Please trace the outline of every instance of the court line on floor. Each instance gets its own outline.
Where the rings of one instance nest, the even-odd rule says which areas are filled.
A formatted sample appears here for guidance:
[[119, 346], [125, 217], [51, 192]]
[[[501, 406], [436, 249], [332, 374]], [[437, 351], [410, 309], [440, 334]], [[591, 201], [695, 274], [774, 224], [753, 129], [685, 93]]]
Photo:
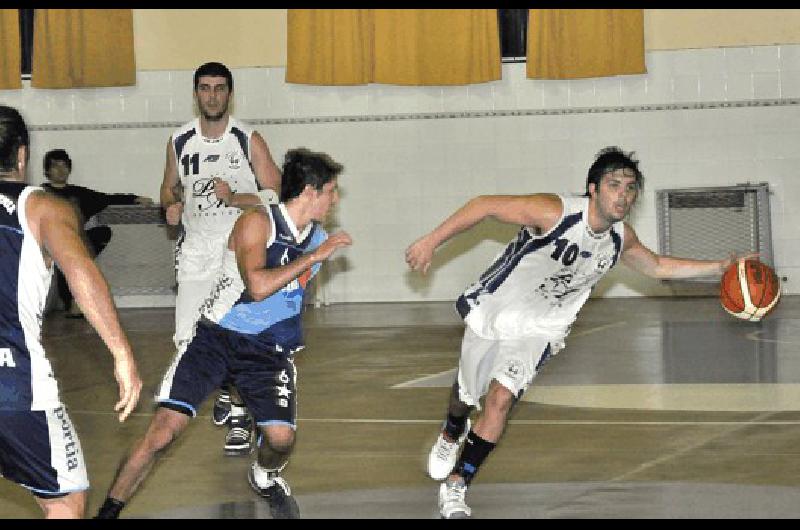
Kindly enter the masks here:
[[455, 375], [457, 368], [454, 368], [437, 373], [428, 375], [415, 379], [394, 385], [389, 388], [392, 389], [396, 389], [414, 387], [419, 384], [423, 382], [445, 376], [446, 375]]
[[731, 434], [745, 426], [770, 424], [770, 422], [762, 422], [758, 418], [763, 418], [773, 414], [770, 412], [766, 412], [757, 416], [753, 421], [728, 424], [732, 427], [722, 432], [714, 433], [707, 437], [699, 441], [670, 453], [641, 464], [633, 469], [610, 479], [611, 482], [617, 482], [629, 480], [632, 476], [646, 471], [658, 465], [677, 458], [696, 450], [703, 446], [723, 437]]
[[617, 321], [612, 323], [607, 324], [581, 331], [576, 331], [569, 334], [567, 338], [570, 338], [588, 335], [593, 333], [611, 328], [616, 327], [627, 325], [627, 321]]
[[[391, 386], [390, 389], [397, 389], [413, 387], [423, 382], [424, 382], [451, 374], [455, 374], [457, 367], [441, 372], [424, 376]], [[626, 325], [627, 321], [619, 321], [607, 324], [606, 324], [570, 334], [570, 337], [579, 337], [612, 328]]]
[[[729, 420], [713, 421], [699, 421], [695, 420], [685, 421], [645, 421], [635, 420], [631, 421], [621, 420], [511, 420], [507, 423], [514, 425], [633, 425], [651, 426], [694, 425], [733, 425], [737, 426], [746, 425], [800, 425], [800, 420], [777, 420], [763, 421], [747, 420], [733, 421]], [[328, 419], [318, 418], [298, 418], [298, 422], [325, 423], [357, 423], [374, 424], [378, 423], [397, 424], [418, 424], [441, 423], [442, 419], [428, 420], [414, 419], [408, 420], [360, 419], [332, 418]], [[765, 414], [773, 414], [772, 411]]]
[[[697, 420], [675, 421], [609, 420], [510, 420], [508, 424], [517, 425], [629, 425], [654, 426], [693, 425], [723, 426], [728, 425], [738, 426], [743, 425], [800, 425], [800, 420], [740, 420], [699, 421]], [[320, 423], [366, 424], [440, 424], [442, 419], [386, 419], [364, 418], [305, 418], [299, 417], [297, 422]], [[69, 415], [116, 415], [116, 412], [77, 410], [68, 409]], [[134, 412], [131, 416], [143, 417], [152, 416], [154, 413]], [[209, 419], [211, 415], [195, 416], [195, 419]], [[774, 412], [768, 412], [764, 414], [774, 414]]]

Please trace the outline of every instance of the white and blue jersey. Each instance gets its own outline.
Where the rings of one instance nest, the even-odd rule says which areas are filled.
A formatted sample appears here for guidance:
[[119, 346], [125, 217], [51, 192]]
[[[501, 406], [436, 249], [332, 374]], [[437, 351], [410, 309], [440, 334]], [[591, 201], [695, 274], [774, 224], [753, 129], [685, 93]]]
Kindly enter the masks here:
[[[194, 336], [185, 349], [179, 351], [165, 375], [156, 396], [159, 405], [193, 416], [207, 396], [228, 379], [233, 384], [258, 425], [284, 424], [295, 428], [296, 408], [296, 371], [293, 361], [293, 354], [303, 348], [302, 317], [304, 291], [308, 282], [319, 270], [320, 264], [316, 264], [281, 289], [261, 301], [256, 301], [249, 295], [237, 265], [235, 253], [226, 249], [221, 270], [214, 288], [200, 310], [202, 317], [197, 323]], [[318, 223], [311, 223], [300, 233], [282, 203], [266, 208], [272, 230], [265, 249], [267, 269], [281, 267], [316, 249], [328, 236]]]
[[233, 193], [257, 193], [258, 186], [250, 161], [251, 141], [254, 130], [230, 116], [225, 132], [218, 138], [206, 138], [201, 135], [199, 117], [179, 128], [172, 136], [172, 143], [183, 192], [184, 209], [182, 215], [182, 222], [189, 238], [196, 235], [205, 239], [223, 238], [229, 233], [241, 211], [239, 207], [225, 205], [216, 195], [214, 189], [214, 179], [219, 178], [229, 184]]
[[542, 335], [552, 337], [555, 347], [566, 336], [579, 311], [588, 298], [594, 286], [617, 262], [623, 247], [624, 225], [622, 221], [614, 223], [606, 232], [595, 234], [587, 223], [589, 199], [584, 197], [560, 197], [563, 207], [562, 216], [553, 228], [545, 234], [537, 234], [532, 227], [522, 226], [516, 237], [497, 257], [493, 264], [457, 300], [456, 309], [472, 331], [482, 338], [500, 340]]
[[[221, 273], [211, 294], [201, 309], [202, 316], [229, 330], [256, 337], [263, 344], [281, 351], [293, 352], [303, 347], [301, 316], [304, 292], [308, 282], [318, 271], [321, 265], [317, 263], [299, 277], [262, 301], [255, 301], [248, 294], [238, 268], [234, 251], [226, 249]], [[327, 237], [325, 230], [316, 222], [310, 223], [301, 234], [287, 213], [285, 204], [269, 205], [267, 212], [272, 228], [266, 251], [266, 268], [279, 268], [316, 249]]]
[[86, 490], [89, 486], [82, 450], [73, 424], [60, 400], [57, 383], [41, 342], [41, 328], [43, 313], [52, 275], [52, 267], [47, 267], [40, 247], [29, 226], [26, 209], [31, 193], [42, 189], [21, 183], [0, 181], [0, 475], [25, 487], [38, 497], [47, 498], [60, 497], [71, 492]]
[[47, 267], [39, 245], [29, 228], [26, 216], [26, 202], [31, 193], [41, 188], [14, 182], [0, 182], [0, 410], [49, 410], [61, 406], [56, 380], [41, 343], [41, 328], [43, 313], [52, 275], [52, 267]]

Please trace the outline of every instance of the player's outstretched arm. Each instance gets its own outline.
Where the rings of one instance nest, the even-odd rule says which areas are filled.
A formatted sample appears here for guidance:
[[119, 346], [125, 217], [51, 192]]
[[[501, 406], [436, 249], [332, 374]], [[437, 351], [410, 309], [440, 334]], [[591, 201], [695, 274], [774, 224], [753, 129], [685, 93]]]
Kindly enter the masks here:
[[456, 235], [469, 229], [487, 217], [492, 217], [502, 222], [535, 227], [544, 232], [549, 231], [556, 223], [562, 212], [561, 200], [554, 194], [535, 194], [531, 195], [484, 195], [473, 198], [432, 231], [419, 239], [407, 248], [405, 255], [406, 261], [412, 270], [419, 271], [425, 274], [430, 266], [434, 251], [441, 245]]
[[34, 193], [28, 203], [29, 219], [44, 252], [53, 259], [62, 271], [78, 305], [90, 323], [98, 333], [112, 354], [115, 364], [114, 372], [119, 388], [119, 400], [113, 409], [119, 413], [119, 421], [124, 421], [137, 404], [142, 385], [128, 340], [121, 326], [108, 285], [83, 239], [78, 217], [70, 204], [63, 200], [43, 193]]
[[271, 233], [271, 226], [267, 214], [261, 210], [251, 209], [242, 214], [236, 222], [230, 237], [230, 244], [235, 253], [240, 274], [251, 297], [256, 301], [263, 300], [288, 284], [312, 266], [329, 258], [339, 248], [353, 244], [350, 236], [345, 232], [338, 232], [331, 235], [316, 249], [281, 267], [267, 268], [265, 249]]
[[720, 260], [699, 260], [658, 255], [642, 244], [635, 232], [626, 222], [623, 250], [621, 257], [622, 261], [629, 267], [652, 278], [661, 279], [676, 279], [709, 276], [720, 276], [731, 264], [740, 259], [747, 259], [758, 254], [749, 254], [738, 258], [735, 254]]

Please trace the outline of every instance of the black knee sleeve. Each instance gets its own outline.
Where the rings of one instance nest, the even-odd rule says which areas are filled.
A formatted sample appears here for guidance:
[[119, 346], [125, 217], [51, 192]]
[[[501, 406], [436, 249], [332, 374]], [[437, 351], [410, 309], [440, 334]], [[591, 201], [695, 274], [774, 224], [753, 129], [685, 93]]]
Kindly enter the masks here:
[[468, 415], [462, 416], [463, 417], [454, 416], [448, 413], [445, 424], [444, 431], [452, 440], [456, 440], [463, 435], [466, 426]]

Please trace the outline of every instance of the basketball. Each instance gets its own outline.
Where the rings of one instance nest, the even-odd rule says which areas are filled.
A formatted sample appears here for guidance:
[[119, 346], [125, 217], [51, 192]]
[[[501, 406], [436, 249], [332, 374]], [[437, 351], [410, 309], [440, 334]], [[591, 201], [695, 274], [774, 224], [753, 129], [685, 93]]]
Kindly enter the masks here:
[[774, 270], [769, 266], [755, 259], [740, 260], [730, 266], [723, 275], [720, 286], [720, 300], [723, 308], [729, 313], [737, 318], [750, 321], [760, 321], [777, 303], [780, 297], [780, 282]]

